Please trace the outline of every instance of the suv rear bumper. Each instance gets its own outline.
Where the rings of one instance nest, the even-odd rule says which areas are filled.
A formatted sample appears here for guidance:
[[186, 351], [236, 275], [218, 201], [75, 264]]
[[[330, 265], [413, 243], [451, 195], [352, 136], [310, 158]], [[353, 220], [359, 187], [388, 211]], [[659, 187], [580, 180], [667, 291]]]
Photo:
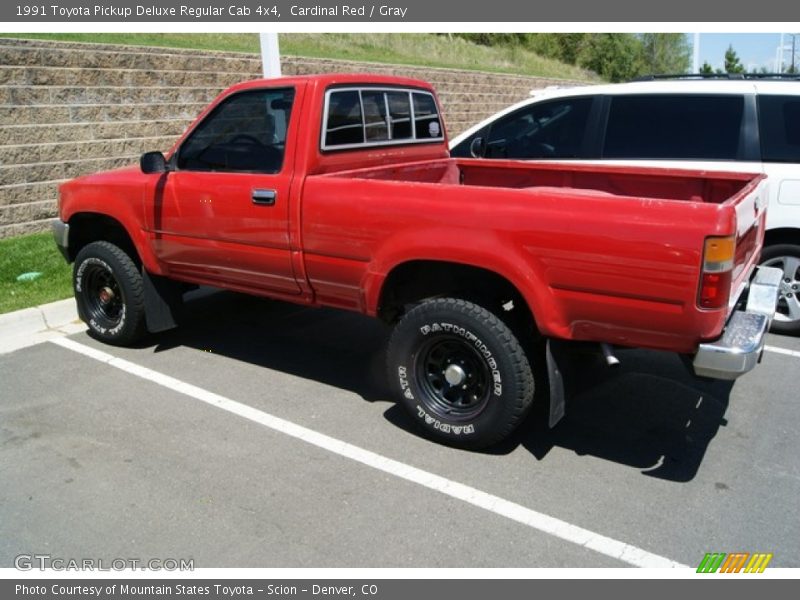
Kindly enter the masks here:
[[723, 335], [715, 341], [700, 345], [693, 362], [695, 375], [719, 379], [733, 380], [753, 369], [759, 362], [764, 348], [767, 332], [776, 309], [782, 273], [780, 269], [769, 267], [759, 267], [749, 286], [747, 303], [744, 310], [735, 310], [727, 322]]

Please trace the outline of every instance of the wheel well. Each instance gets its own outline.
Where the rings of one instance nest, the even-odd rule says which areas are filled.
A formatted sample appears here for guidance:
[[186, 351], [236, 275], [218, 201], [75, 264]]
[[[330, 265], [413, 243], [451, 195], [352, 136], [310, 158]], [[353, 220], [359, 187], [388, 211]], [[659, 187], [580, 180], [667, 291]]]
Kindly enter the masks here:
[[501, 275], [485, 269], [468, 265], [438, 261], [421, 261], [407, 262], [396, 267], [389, 273], [382, 287], [377, 315], [386, 322], [393, 323], [403, 315], [408, 307], [425, 299], [440, 297], [454, 297], [472, 301], [481, 305], [512, 325], [523, 327], [529, 332], [535, 329], [535, 319], [525, 299], [513, 284]]
[[69, 254], [70, 262], [74, 260], [80, 250], [89, 243], [97, 241], [105, 241], [115, 244], [131, 257], [137, 267], [141, 267], [141, 261], [134, 245], [129, 235], [120, 222], [108, 216], [94, 213], [81, 213], [73, 216], [69, 222]]
[[764, 247], [780, 244], [800, 244], [800, 230], [794, 228], [770, 229], [765, 234], [765, 238]]

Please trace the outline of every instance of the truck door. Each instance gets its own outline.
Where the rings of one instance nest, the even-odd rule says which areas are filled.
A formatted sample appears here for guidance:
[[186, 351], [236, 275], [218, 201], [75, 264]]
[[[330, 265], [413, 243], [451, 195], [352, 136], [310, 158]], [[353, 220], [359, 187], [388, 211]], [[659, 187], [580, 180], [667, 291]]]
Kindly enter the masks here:
[[232, 94], [215, 107], [187, 136], [171, 161], [173, 168], [154, 189], [148, 190], [145, 202], [146, 215], [156, 254], [174, 276], [212, 285], [219, 283], [254, 291], [262, 290], [290, 294], [301, 293], [291, 266], [289, 242], [289, 200], [294, 168], [293, 152], [297, 119], [291, 119], [295, 92], [292, 88], [246, 90]]

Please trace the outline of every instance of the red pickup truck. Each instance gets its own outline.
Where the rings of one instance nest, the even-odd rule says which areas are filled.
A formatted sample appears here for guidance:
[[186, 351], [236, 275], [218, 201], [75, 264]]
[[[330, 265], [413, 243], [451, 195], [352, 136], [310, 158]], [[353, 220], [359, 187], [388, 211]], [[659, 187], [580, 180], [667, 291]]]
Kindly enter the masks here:
[[61, 186], [59, 218], [53, 223], [56, 241], [67, 260], [74, 263], [74, 287], [79, 313], [93, 336], [112, 344], [129, 344], [145, 333], [175, 326], [174, 313], [187, 284], [208, 285], [315, 306], [331, 306], [365, 313], [396, 325], [388, 348], [388, 372], [399, 399], [428, 434], [441, 441], [468, 447], [489, 446], [508, 435], [531, 407], [536, 361], [547, 361], [551, 392], [551, 425], [564, 413], [559, 368], [546, 340], [599, 342], [608, 356], [613, 345], [669, 350], [691, 356], [697, 375], [732, 379], [757, 365], [778, 293], [780, 270], [756, 267], [763, 240], [767, 195], [763, 175], [450, 159], [440, 106], [430, 85], [418, 80], [367, 75], [327, 75], [251, 81], [228, 88], [203, 112], [166, 156], [154, 151], [143, 155], [139, 166], [81, 177]]

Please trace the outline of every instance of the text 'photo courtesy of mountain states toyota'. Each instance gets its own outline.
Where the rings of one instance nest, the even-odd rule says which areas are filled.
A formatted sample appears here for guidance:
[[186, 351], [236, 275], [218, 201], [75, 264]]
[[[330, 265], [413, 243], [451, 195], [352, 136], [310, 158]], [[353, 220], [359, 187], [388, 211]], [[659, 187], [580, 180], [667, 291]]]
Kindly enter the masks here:
[[769, 204], [766, 237], [760, 263], [783, 270], [779, 300], [771, 331], [800, 336], [800, 76], [783, 73], [729, 76], [724, 74], [652, 77], [647, 80], [621, 84], [537, 90], [531, 98], [499, 112], [455, 138], [451, 144], [451, 156], [466, 157], [575, 161], [603, 164], [633, 165], [741, 172], [761, 172], [769, 176]]
[[732, 380], [757, 366], [777, 302], [783, 271], [757, 265], [764, 240], [768, 200], [765, 175], [629, 166], [547, 164], [451, 157], [439, 103], [429, 83], [398, 77], [342, 74], [256, 80], [231, 87], [212, 102], [168, 153], [146, 152], [137, 166], [80, 177], [62, 185], [54, 234], [63, 255], [74, 264], [74, 287], [79, 313], [94, 337], [111, 344], [130, 345], [147, 333], [173, 328], [184, 290], [201, 284], [307, 305], [341, 308], [378, 318], [394, 327], [387, 351], [387, 377], [399, 401], [425, 434], [438, 441], [467, 448], [487, 447], [509, 436], [530, 410], [536, 386], [549, 391], [551, 426], [564, 415], [563, 383], [556, 346], [582, 341], [613, 358], [613, 345], [664, 350], [684, 355], [697, 375]]

